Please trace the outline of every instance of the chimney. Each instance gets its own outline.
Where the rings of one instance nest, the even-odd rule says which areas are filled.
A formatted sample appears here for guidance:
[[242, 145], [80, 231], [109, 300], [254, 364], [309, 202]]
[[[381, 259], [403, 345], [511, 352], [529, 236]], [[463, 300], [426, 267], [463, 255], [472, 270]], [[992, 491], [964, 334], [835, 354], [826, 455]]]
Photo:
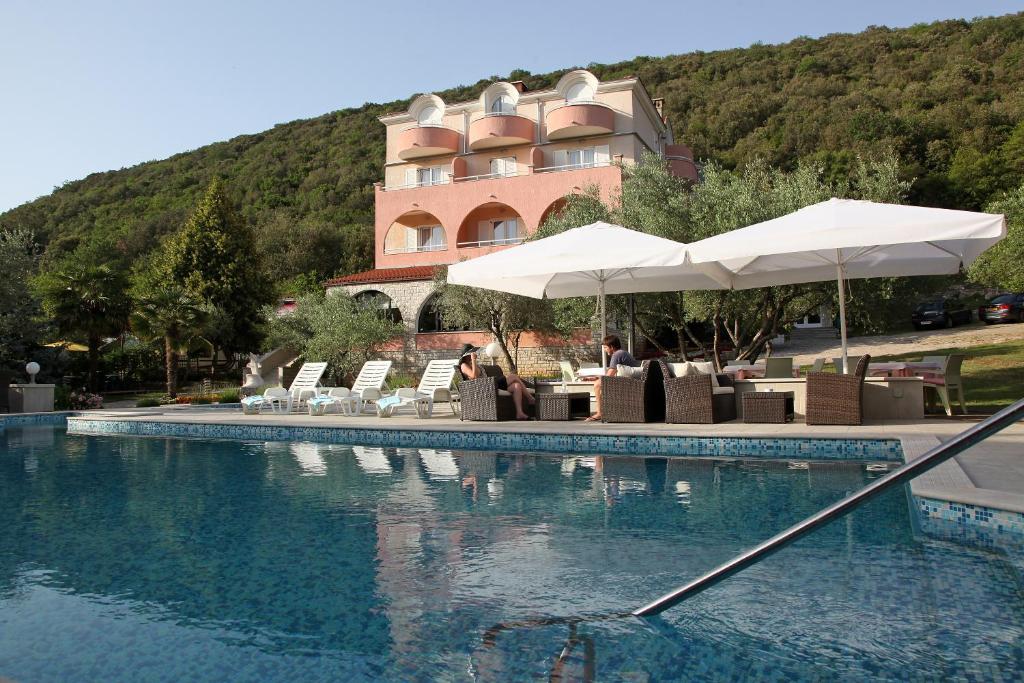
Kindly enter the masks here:
[[509, 82], [519, 93], [525, 93], [528, 89], [524, 82], [520, 80]]
[[653, 103], [658, 114], [662, 118], [663, 122], [665, 120], [664, 109], [664, 98], [652, 98], [652, 103]]

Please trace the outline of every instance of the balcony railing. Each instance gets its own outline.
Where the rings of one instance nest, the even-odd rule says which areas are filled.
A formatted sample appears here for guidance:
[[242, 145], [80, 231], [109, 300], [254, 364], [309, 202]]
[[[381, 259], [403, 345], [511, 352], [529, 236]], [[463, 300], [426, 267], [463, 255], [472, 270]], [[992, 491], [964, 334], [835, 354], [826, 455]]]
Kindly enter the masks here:
[[524, 240], [523, 236], [510, 238], [461, 242], [457, 243], [457, 247], [462, 248], [482, 247], [518, 244], [522, 243]]
[[538, 168], [534, 168], [534, 173], [546, 173], [555, 172], [576, 170], [605, 167], [612, 165], [612, 161], [596, 161], [574, 164], [570, 164]]
[[416, 183], [393, 185], [389, 185], [383, 188], [384, 191], [392, 191], [419, 188], [434, 185], [445, 185], [453, 183], [458, 184], [483, 180], [518, 177], [539, 173], [547, 173], [605, 167], [612, 165], [611, 161], [596, 162], [535, 168], [531, 171], [518, 171], [514, 173], [506, 173], [484, 174], [470, 176], [456, 177], [449, 176], [449, 180], [429, 183]]
[[409, 247], [389, 248], [385, 247], [384, 253], [388, 255], [393, 254], [403, 254], [429, 252], [443, 251], [447, 250], [447, 244], [442, 244], [440, 245], [428, 245]]

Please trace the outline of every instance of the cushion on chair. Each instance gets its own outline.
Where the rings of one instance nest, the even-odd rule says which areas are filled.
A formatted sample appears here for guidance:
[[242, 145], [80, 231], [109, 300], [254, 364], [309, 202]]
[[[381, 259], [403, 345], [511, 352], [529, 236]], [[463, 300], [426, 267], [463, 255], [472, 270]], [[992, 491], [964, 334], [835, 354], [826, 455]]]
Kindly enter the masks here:
[[922, 377], [923, 383], [933, 385], [945, 385], [945, 378], [941, 376], [931, 375], [927, 375]]
[[711, 361], [701, 362], [689, 361], [684, 364], [685, 368], [682, 376], [687, 376], [699, 374], [707, 374], [711, 376], [713, 389], [719, 387], [717, 375], [714, 369], [714, 365]]
[[730, 395], [735, 393], [735, 388], [731, 386], [726, 387], [718, 386], [713, 386], [712, 390], [714, 395], [724, 395], [728, 394]]

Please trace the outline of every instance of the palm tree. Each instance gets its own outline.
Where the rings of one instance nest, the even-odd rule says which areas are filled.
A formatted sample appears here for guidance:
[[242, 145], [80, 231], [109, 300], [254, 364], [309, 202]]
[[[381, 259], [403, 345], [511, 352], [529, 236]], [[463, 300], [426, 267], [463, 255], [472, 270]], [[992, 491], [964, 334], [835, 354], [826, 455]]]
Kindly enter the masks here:
[[100, 389], [98, 379], [99, 349], [104, 337], [115, 336], [122, 333], [127, 325], [129, 301], [125, 293], [127, 283], [124, 275], [107, 265], [66, 263], [55, 271], [42, 274], [35, 279], [34, 285], [42, 301], [43, 310], [54, 322], [60, 334], [84, 339], [88, 347], [89, 361], [89, 389], [95, 393]]
[[177, 370], [179, 354], [198, 338], [210, 314], [208, 307], [197, 297], [178, 284], [166, 284], [152, 287], [137, 297], [131, 319], [132, 329], [142, 338], [153, 341], [160, 339], [164, 341], [167, 391], [172, 400], [177, 395]]

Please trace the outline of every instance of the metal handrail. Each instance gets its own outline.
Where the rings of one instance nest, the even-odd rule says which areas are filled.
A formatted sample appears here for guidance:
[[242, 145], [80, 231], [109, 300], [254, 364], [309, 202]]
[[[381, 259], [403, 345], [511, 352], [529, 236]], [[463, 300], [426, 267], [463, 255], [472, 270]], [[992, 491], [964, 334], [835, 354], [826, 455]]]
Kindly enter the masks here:
[[1016, 422], [1024, 418], [1024, 398], [901, 467], [880, 478], [848, 497], [831, 505], [696, 579], [632, 612], [632, 616], [653, 616], [668, 609], [754, 564], [837, 518], [846, 514], [886, 490], [920, 475]]

